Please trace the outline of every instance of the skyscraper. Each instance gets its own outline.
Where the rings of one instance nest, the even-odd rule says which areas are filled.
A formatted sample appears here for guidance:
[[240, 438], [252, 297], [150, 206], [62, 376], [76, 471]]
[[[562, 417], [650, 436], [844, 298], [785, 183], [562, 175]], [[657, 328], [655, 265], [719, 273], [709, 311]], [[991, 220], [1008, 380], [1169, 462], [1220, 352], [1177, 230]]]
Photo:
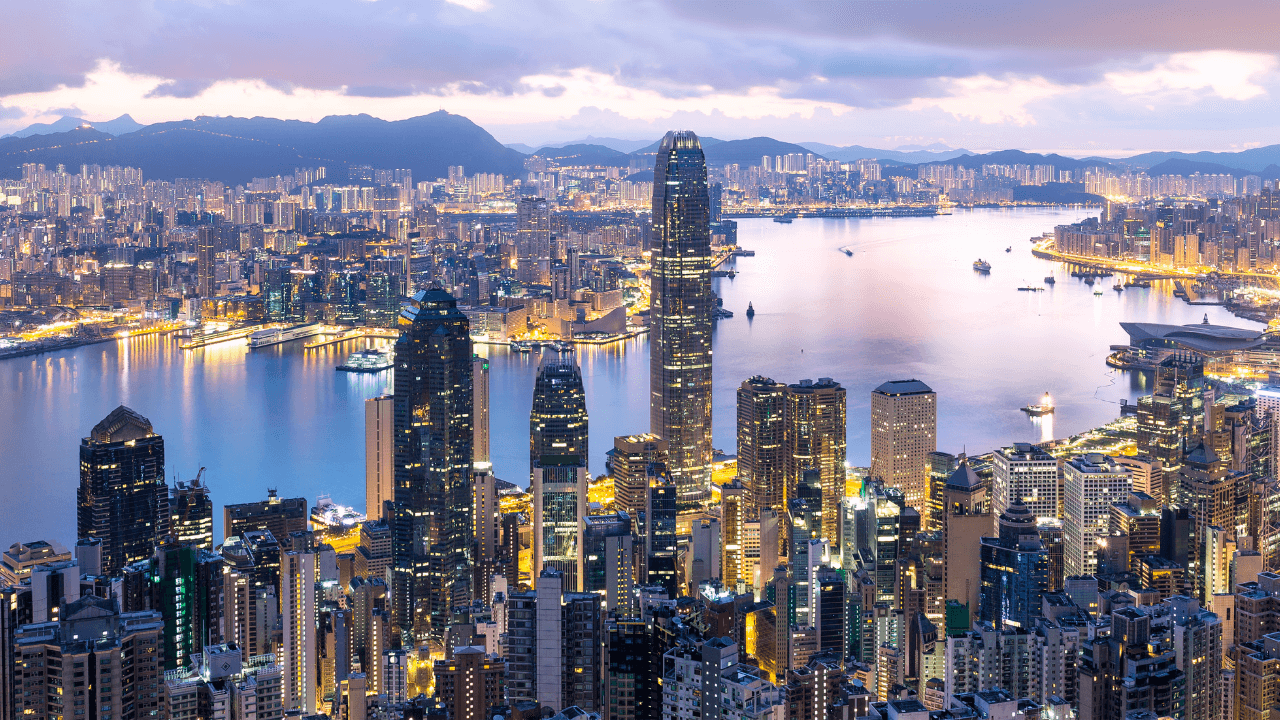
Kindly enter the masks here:
[[922, 512], [927, 511], [929, 474], [928, 455], [936, 450], [936, 393], [924, 383], [914, 379], [887, 382], [873, 390], [871, 402], [871, 476], [880, 478], [888, 485], [902, 490], [908, 505]]
[[472, 350], [468, 322], [453, 297], [437, 286], [416, 293], [402, 311], [399, 322], [402, 332], [396, 344], [394, 433], [396, 516], [393, 523], [393, 621], [403, 632], [413, 627], [413, 617], [430, 618], [432, 633], [442, 633], [450, 608], [471, 602], [472, 493], [471, 489], [473, 426]]
[[490, 462], [489, 431], [489, 359], [484, 357], [476, 356], [472, 360], [473, 368], [473, 399], [474, 423], [473, 458], [474, 462]]
[[711, 288], [710, 216], [705, 159], [697, 136], [690, 131], [667, 132], [656, 156], [652, 222], [650, 415], [651, 431], [668, 441], [668, 469], [682, 501], [698, 501], [709, 497], [712, 451], [712, 320], [714, 303]]
[[198, 228], [196, 237], [197, 271], [197, 294], [204, 299], [216, 296], [216, 281], [215, 270], [216, 260], [214, 234], [214, 228], [210, 225], [202, 225]]
[[543, 357], [535, 384], [530, 420], [530, 467], [531, 475], [544, 456], [573, 456], [583, 467], [587, 467], [588, 439], [588, 420], [585, 397], [580, 369], [573, 360], [562, 360], [557, 356], [548, 354]]
[[846, 394], [844, 388], [830, 378], [821, 378], [816, 383], [808, 379], [786, 387], [785, 445], [788, 497], [792, 495], [806, 471], [817, 471], [821, 488], [820, 505], [822, 516], [822, 536], [834, 544], [839, 542], [839, 509], [844, 496], [846, 449]]
[[365, 413], [366, 516], [372, 520], [383, 519], [385, 501], [394, 501], [394, 473], [395, 469], [394, 446], [394, 398], [390, 394], [365, 400]]
[[766, 507], [780, 512], [785, 512], [787, 495], [786, 482], [787, 461], [785, 439], [786, 386], [763, 376], [755, 376], [742, 383], [737, 392], [737, 438], [738, 474], [748, 489], [748, 500], [753, 516]]
[[173, 489], [169, 503], [171, 511], [170, 532], [179, 543], [188, 543], [204, 550], [213, 551], [213, 506], [209, 496], [209, 489], [207, 485], [202, 485], [200, 479], [204, 469], [190, 482], [178, 481]]
[[607, 470], [614, 483], [615, 504], [618, 509], [628, 513], [633, 519], [638, 518], [645, 510], [648, 494], [649, 480], [655, 463], [665, 468], [667, 443], [656, 435], [645, 433], [636, 435], [614, 437], [614, 447], [607, 455]]
[[80, 446], [80, 486], [78, 492], [78, 538], [96, 537], [102, 541], [102, 574], [113, 575], [126, 565], [150, 558], [154, 548], [167, 532], [170, 518], [168, 505], [169, 491], [164, 479], [164, 440], [154, 432], [150, 421], [131, 409], [121, 405], [95, 426]]
[[549, 256], [551, 227], [549, 202], [544, 198], [538, 197], [522, 197], [517, 206], [517, 255], [522, 259], [540, 258]]
[[1029, 508], [1035, 517], [1058, 518], [1060, 505], [1057, 460], [1037, 446], [1025, 443], [1015, 443], [1011, 446], [999, 449], [993, 453], [994, 477], [992, 484], [992, 513], [998, 517], [1016, 501], [1020, 500]]
[[[1042, 544], [1033, 511], [1016, 497], [998, 518], [998, 537], [983, 537], [979, 549], [981, 557], [981, 594], [979, 618], [997, 628], [1009, 623], [1025, 628], [1033, 627], [1033, 619], [1041, 615], [1042, 595], [1049, 590], [1049, 557]], [[957, 549], [963, 553], [972, 550]]]
[[1109, 529], [1111, 503], [1127, 498], [1131, 490], [1131, 479], [1128, 470], [1111, 457], [1096, 452], [1069, 459], [1064, 466], [1064, 572], [1066, 576], [1092, 575], [1098, 571], [1098, 539], [1106, 537]]

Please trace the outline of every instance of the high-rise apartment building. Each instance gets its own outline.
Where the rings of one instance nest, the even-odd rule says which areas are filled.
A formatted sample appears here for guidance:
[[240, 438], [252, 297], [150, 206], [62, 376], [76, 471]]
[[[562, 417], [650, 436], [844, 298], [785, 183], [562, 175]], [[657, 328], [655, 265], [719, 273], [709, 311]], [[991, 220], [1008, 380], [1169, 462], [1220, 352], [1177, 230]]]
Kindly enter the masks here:
[[216, 257], [215, 234], [213, 225], [202, 225], [197, 228], [196, 239], [197, 283], [197, 294], [202, 298], [211, 298], [215, 296], [217, 287], [215, 270], [216, 266]]
[[395, 519], [392, 525], [393, 549], [392, 621], [402, 630], [429, 620], [431, 634], [442, 634], [451, 608], [470, 603], [474, 530], [472, 524], [473, 409], [472, 366], [473, 355], [468, 322], [453, 297], [437, 286], [416, 293], [400, 315], [401, 335], [397, 341], [394, 386]]
[[738, 475], [748, 489], [748, 501], [753, 515], [765, 508], [771, 508], [780, 513], [785, 511], [787, 495], [786, 481], [788, 465], [786, 451], [786, 385], [762, 376], [755, 376], [742, 383], [737, 392], [737, 439]]
[[488, 720], [487, 710], [505, 703], [505, 664], [502, 659], [487, 655], [483, 647], [466, 646], [453, 649], [452, 657], [435, 661], [434, 666], [438, 701], [446, 707], [450, 720]]
[[697, 136], [690, 131], [668, 132], [659, 146], [654, 176], [650, 340], [650, 431], [668, 442], [668, 470], [683, 501], [703, 501], [710, 494], [712, 447], [712, 356], [711, 349], [714, 301], [711, 289], [710, 213], [705, 159]]
[[180, 543], [189, 544], [207, 551], [213, 551], [213, 505], [209, 496], [209, 489], [207, 485], [201, 485], [200, 474], [190, 482], [178, 481], [173, 489], [169, 502], [170, 510], [170, 534]]
[[901, 489], [908, 505], [920, 512], [926, 511], [929, 497], [929, 476], [928, 455], [936, 451], [936, 393], [924, 383], [917, 380], [888, 381], [873, 390], [871, 400], [871, 476], [880, 478], [889, 486]]
[[1064, 575], [1069, 576], [1092, 575], [1098, 572], [1098, 540], [1107, 536], [1109, 529], [1111, 503], [1129, 498], [1131, 479], [1128, 469], [1111, 457], [1096, 452], [1069, 459], [1064, 466]]
[[319, 653], [317, 630], [317, 585], [320, 580], [318, 555], [310, 550], [285, 552], [281, 558], [280, 591], [282, 642], [278, 655], [283, 677], [282, 701], [286, 709], [299, 710], [305, 715], [319, 712], [320, 704], [318, 671]]
[[747, 574], [745, 525], [748, 505], [747, 498], [747, 488], [739, 479], [721, 486], [721, 557], [720, 566], [722, 582], [725, 588], [735, 592], [740, 582], [751, 584], [751, 577]]
[[551, 221], [550, 205], [544, 197], [522, 197], [517, 206], [517, 235], [516, 239], [518, 256], [522, 259], [542, 258], [550, 256]]
[[77, 519], [79, 538], [93, 537], [102, 541], [102, 574], [113, 575], [125, 566], [149, 558], [156, 544], [168, 531], [170, 516], [168, 504], [169, 490], [164, 478], [164, 442], [162, 436], [155, 433], [149, 420], [125, 406], [119, 406], [93, 428], [89, 436], [82, 440], [80, 448], [80, 479]]
[[820, 505], [822, 516], [821, 537], [827, 538], [833, 545], [839, 542], [839, 509], [844, 497], [846, 449], [846, 392], [842, 386], [830, 378], [822, 378], [815, 382], [806, 380], [787, 386], [785, 400], [785, 457], [787, 473], [787, 496], [791, 498], [806, 472], [817, 471], [821, 490]]
[[992, 502], [992, 511], [997, 517], [1002, 514], [1018, 499], [1038, 518], [1057, 518], [1060, 512], [1059, 475], [1057, 460], [1037, 446], [1026, 443], [1014, 443], [1013, 445], [996, 450], [993, 454], [994, 477], [991, 490]]
[[490, 462], [489, 409], [489, 360], [485, 357], [475, 356], [473, 360], [473, 409], [474, 413], [473, 442], [473, 462]]
[[614, 448], [607, 455], [607, 470], [614, 483], [615, 504], [618, 509], [626, 512], [633, 518], [639, 518], [644, 511], [647, 502], [650, 480], [659, 465], [665, 473], [667, 443], [656, 435], [646, 433], [635, 435], [614, 437]]
[[384, 503], [394, 501], [394, 472], [395, 468], [394, 445], [394, 398], [391, 394], [365, 400], [365, 420], [366, 516], [372, 520], [382, 519], [384, 515]]

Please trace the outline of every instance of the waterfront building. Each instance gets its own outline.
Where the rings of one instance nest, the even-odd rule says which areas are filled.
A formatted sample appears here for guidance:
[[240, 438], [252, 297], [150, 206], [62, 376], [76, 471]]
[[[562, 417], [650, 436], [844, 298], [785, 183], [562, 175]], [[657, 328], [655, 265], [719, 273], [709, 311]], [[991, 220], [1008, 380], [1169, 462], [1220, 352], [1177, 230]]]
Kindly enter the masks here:
[[[1138, 429], [1137, 448], [1142, 453], [1152, 456], [1168, 468], [1179, 466], [1185, 455], [1193, 449], [1203, 436], [1205, 423], [1206, 390], [1203, 363], [1185, 353], [1173, 353], [1164, 358], [1155, 368], [1155, 386], [1152, 395], [1139, 398], [1137, 411]], [[1212, 391], [1208, 390], [1208, 397], [1212, 399]]]
[[1048, 555], [1043, 546], [1031, 508], [1016, 498], [998, 517], [997, 537], [983, 537], [980, 544], [981, 568], [981, 595], [979, 619], [998, 628], [1010, 625], [1026, 628], [1032, 627], [1034, 619], [1040, 616], [1042, 596], [1050, 590]]
[[115, 600], [88, 595], [64, 605], [61, 621], [27, 624], [12, 630], [2, 651], [9, 660], [9, 642], [12, 642], [12, 663], [3, 674], [21, 681], [21, 691], [13, 691], [13, 717], [52, 720], [69, 717], [104, 720], [110, 717], [160, 717], [161, 688], [164, 674], [162, 636], [165, 628], [160, 613], [148, 611], [120, 613]]
[[475, 356], [472, 363], [473, 367], [473, 406], [474, 416], [473, 439], [473, 461], [477, 463], [490, 463], [489, 403], [489, 376], [490, 368], [488, 358]]
[[487, 709], [505, 703], [505, 664], [502, 659], [487, 655], [483, 647], [465, 646], [454, 648], [451, 657], [435, 661], [433, 670], [437, 689], [436, 698], [445, 707], [450, 720], [488, 720]]
[[80, 484], [78, 492], [77, 530], [79, 539], [93, 537], [102, 541], [102, 573], [113, 575], [127, 565], [150, 558], [154, 547], [167, 532], [170, 520], [168, 487], [164, 479], [164, 439], [154, 432], [150, 421], [122, 404], [96, 425], [80, 445]]
[[535, 383], [530, 418], [530, 477], [532, 481], [535, 468], [548, 457], [563, 458], [555, 463], [563, 465], [573, 461], [587, 469], [589, 423], [580, 368], [572, 359], [565, 360], [546, 352], [542, 358]]
[[366, 517], [372, 520], [383, 519], [385, 511], [385, 503], [394, 501], [394, 397], [389, 394], [365, 400], [365, 471]]
[[170, 534], [180, 543], [192, 544], [204, 550], [213, 551], [213, 505], [210, 499], [208, 485], [201, 485], [199, 473], [191, 482], [178, 481], [173, 489], [169, 502], [171, 515], [170, 522]]
[[689, 131], [667, 132], [658, 149], [654, 177], [650, 329], [650, 431], [668, 442], [668, 470], [682, 501], [706, 500], [710, 492], [712, 451], [712, 333], [714, 302], [711, 286], [710, 214], [706, 162], [697, 136]]
[[845, 493], [846, 427], [846, 394], [844, 388], [830, 378], [821, 378], [816, 383], [808, 379], [786, 387], [785, 449], [787, 497], [792, 497], [805, 472], [817, 471], [820, 485], [819, 503], [822, 515], [821, 535], [833, 544], [839, 544], [839, 509]]
[[308, 505], [305, 498], [279, 498], [275, 489], [268, 489], [268, 498], [264, 501], [228, 505], [224, 505], [224, 542], [227, 538], [236, 536], [243, 537], [251, 531], [268, 531], [277, 540], [286, 541], [294, 532], [305, 532], [308, 528]]
[[1064, 532], [1064, 572], [1066, 576], [1092, 575], [1098, 573], [1098, 540], [1107, 537], [1111, 503], [1127, 497], [1131, 489], [1131, 481], [1128, 469], [1111, 457], [1096, 452], [1069, 459], [1064, 465], [1065, 489], [1063, 526]]
[[646, 433], [634, 435], [614, 437], [614, 448], [607, 455], [607, 470], [614, 483], [615, 506], [618, 510], [626, 512], [633, 518], [639, 518], [645, 509], [651, 478], [655, 477], [656, 465], [665, 469], [667, 442], [656, 435]]
[[470, 603], [472, 567], [471, 547], [474, 536], [471, 487], [473, 427], [472, 348], [467, 321], [453, 297], [437, 286], [416, 293], [400, 314], [394, 373], [395, 491], [396, 516], [392, 525], [393, 549], [392, 617], [402, 632], [425, 620], [431, 634], [442, 635], [451, 608]]
[[1015, 443], [1011, 446], [996, 450], [993, 454], [994, 476], [991, 489], [992, 513], [997, 516], [1003, 514], [1016, 499], [1025, 504], [1036, 518], [1056, 518], [1060, 516], [1061, 504], [1058, 461], [1038, 446], [1025, 443]]
[[742, 383], [737, 392], [737, 440], [738, 476], [748, 488], [748, 502], [754, 515], [766, 507], [779, 512], [784, 512], [787, 497], [786, 410], [787, 386], [762, 376], [755, 376]]
[[936, 451], [936, 393], [924, 383], [917, 380], [888, 381], [873, 390], [871, 400], [871, 477], [882, 479], [889, 486], [901, 489], [909, 506], [920, 512], [927, 511], [929, 472], [927, 460], [929, 454]]

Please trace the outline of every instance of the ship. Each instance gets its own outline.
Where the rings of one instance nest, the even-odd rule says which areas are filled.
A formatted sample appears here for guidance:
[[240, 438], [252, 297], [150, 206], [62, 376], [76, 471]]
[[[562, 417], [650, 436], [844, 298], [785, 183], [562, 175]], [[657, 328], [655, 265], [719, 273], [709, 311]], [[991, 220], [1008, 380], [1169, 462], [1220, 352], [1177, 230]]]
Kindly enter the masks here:
[[1044, 288], [1032, 286], [1026, 286], [1016, 288], [1020, 291], [1036, 292], [1043, 291]]
[[512, 351], [522, 353], [528, 353], [532, 351], [534, 347], [534, 343], [527, 341], [511, 341], [509, 346]]
[[315, 336], [323, 333], [323, 326], [317, 323], [313, 323], [283, 328], [275, 328], [256, 331], [249, 335], [249, 346], [253, 349], [263, 348], [291, 341]]
[[1100, 289], [1096, 289], [1093, 294], [1095, 295], [1093, 296], [1101, 296], [1105, 293]]
[[1144, 280], [1132, 280], [1123, 285], [1127, 288], [1150, 288], [1152, 284], [1148, 281]]
[[794, 216], [788, 215], [783, 215], [779, 216], [775, 216], [772, 221], [776, 223], [780, 223], [789, 224], [793, 222]]
[[851, 257], [854, 253], [852, 251], [846, 248], [842, 250], [846, 255]]
[[378, 373], [394, 366], [394, 353], [375, 349], [363, 349], [350, 354], [345, 363], [336, 367], [338, 371], [361, 373]]
[[1006, 253], [1010, 253], [1012, 249], [1011, 245], [1006, 248]]
[[1055, 285], [1056, 281], [1054, 276], [1050, 275], [1045, 277], [1044, 280], [1045, 284], [1050, 285]]
[[1047, 391], [1043, 396], [1040, 403], [1023, 407], [1020, 410], [1033, 417], [1038, 417], [1054, 413], [1054, 406], [1050, 395]]
[[991, 269], [991, 265], [987, 262], [980, 258], [973, 263], [973, 269], [983, 273], [988, 273]]
[[1113, 290], [1121, 293], [1124, 289], [1124, 284], [1118, 282], [1113, 285]]
[[749, 302], [748, 307], [746, 311], [746, 316], [749, 320], [754, 317], [755, 313], [752, 303]]
[[1095, 282], [1094, 276], [1090, 275], [1085, 277], [1084, 281], [1086, 285], [1093, 286]]

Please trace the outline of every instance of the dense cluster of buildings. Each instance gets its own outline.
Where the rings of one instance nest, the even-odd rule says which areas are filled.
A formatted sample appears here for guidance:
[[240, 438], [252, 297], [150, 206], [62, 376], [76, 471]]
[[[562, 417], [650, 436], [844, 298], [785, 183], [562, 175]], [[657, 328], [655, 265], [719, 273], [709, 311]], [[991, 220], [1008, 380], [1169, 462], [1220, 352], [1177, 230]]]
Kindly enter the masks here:
[[[530, 477], [527, 491], [495, 478], [488, 453], [488, 363], [474, 353], [472, 319], [454, 291], [437, 284], [415, 292], [398, 312], [393, 392], [367, 402], [364, 514], [269, 494], [265, 501], [223, 506], [222, 543], [215, 544], [211, 490], [199, 479], [167, 485], [163, 437], [142, 414], [120, 406], [81, 440], [76, 545], [70, 551], [48, 538], [14, 545], [0, 557], [0, 717], [58, 718], [435, 718], [872, 720], [1181, 718], [1187, 720], [1269, 717], [1280, 685], [1280, 505], [1273, 420], [1280, 391], [1237, 394], [1205, 377], [1203, 357], [1173, 351], [1159, 361], [1152, 395], [1139, 401], [1131, 449], [1110, 456], [1017, 443], [978, 458], [937, 449], [937, 394], [921, 380], [892, 380], [870, 390], [871, 467], [853, 470], [846, 457], [847, 389], [831, 377], [787, 383], [760, 376], [743, 379], [736, 396], [737, 460], [729, 472], [713, 463], [711, 444], [711, 200], [701, 145], [693, 133], [669, 133], [660, 146], [653, 204], [649, 429], [615, 439], [601, 476], [592, 478], [587, 453], [590, 426], [581, 371], [567, 355], [544, 354], [530, 403]], [[535, 227], [516, 243], [544, 241]]]

